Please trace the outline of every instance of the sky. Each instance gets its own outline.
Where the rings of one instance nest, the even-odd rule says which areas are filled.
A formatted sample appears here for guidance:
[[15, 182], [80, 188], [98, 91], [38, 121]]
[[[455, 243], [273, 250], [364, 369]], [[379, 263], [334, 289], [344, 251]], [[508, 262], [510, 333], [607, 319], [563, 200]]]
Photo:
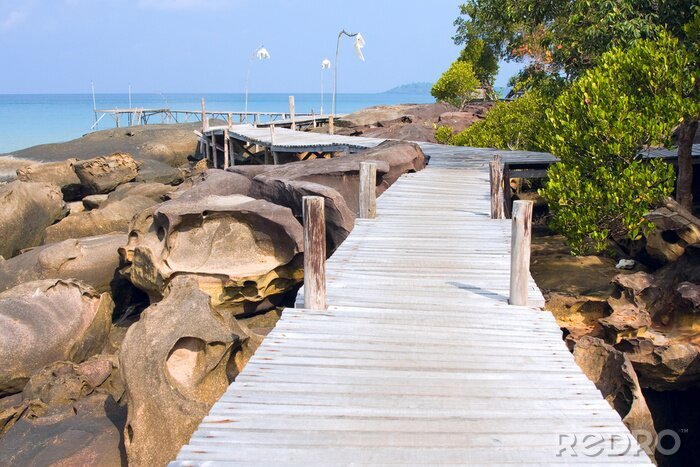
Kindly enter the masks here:
[[[337, 36], [340, 29], [361, 33], [366, 42], [364, 63], [355, 56], [352, 39], [342, 38], [338, 65], [338, 92], [379, 92], [410, 82], [434, 82], [458, 55], [460, 48], [453, 43], [454, 19], [459, 15], [458, 0], [74, 0], [0, 0], [0, 94], [33, 93], [89, 93], [92, 81], [98, 93], [124, 92], [130, 84], [133, 92], [243, 92], [248, 68], [250, 72], [249, 92], [317, 92], [320, 86], [322, 59], [334, 59]], [[509, 77], [517, 72], [517, 64], [503, 64], [495, 85], [505, 86]], [[259, 45], [264, 45], [272, 56], [268, 61], [251, 59]], [[331, 85], [332, 70], [326, 70], [326, 87]]]

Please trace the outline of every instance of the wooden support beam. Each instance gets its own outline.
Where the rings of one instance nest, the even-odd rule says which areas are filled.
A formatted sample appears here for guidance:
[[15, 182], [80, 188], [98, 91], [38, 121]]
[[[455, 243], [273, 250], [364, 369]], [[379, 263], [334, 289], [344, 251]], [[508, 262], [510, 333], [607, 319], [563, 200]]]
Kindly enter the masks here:
[[334, 117], [333, 115], [329, 115], [328, 122], [329, 126], [329, 130], [328, 134], [331, 135], [335, 134], [334, 133]]
[[504, 190], [503, 179], [503, 174], [501, 162], [501, 155], [495, 154], [490, 164], [490, 187], [491, 209], [491, 219], [501, 219], [504, 217], [503, 206], [503, 194]]
[[326, 227], [325, 223], [324, 198], [317, 196], [304, 196], [303, 201], [304, 251], [304, 307], [313, 310], [326, 310], [326, 276], [325, 272], [326, 250]]
[[223, 158], [224, 156], [223, 165], [223, 169], [225, 170], [229, 167], [230, 163], [229, 161], [230, 147], [229, 133], [226, 128], [223, 133]]
[[216, 145], [216, 141], [214, 132], [212, 130], [211, 135], [211, 141], [210, 146], [211, 154], [211, 158], [213, 162], [213, 168], [218, 168], [218, 161]]
[[512, 199], [510, 183], [510, 170], [508, 164], [504, 164], [503, 171], [503, 176], [504, 210], [504, 214], [506, 218], [511, 218], [512, 206]]
[[229, 130], [232, 126], [232, 114], [230, 111], [227, 115], [227, 123]]
[[360, 162], [359, 181], [359, 218], [374, 219], [376, 216], [376, 163], [372, 162]]
[[513, 305], [522, 306], [527, 306], [528, 300], [528, 289], [530, 258], [531, 234], [531, 228], [533, 201], [517, 201], [513, 202], [511, 249], [510, 286], [509, 304]]
[[295, 100], [294, 96], [289, 96], [289, 109], [291, 125], [291, 129], [293, 130], [297, 129], [295, 127]]

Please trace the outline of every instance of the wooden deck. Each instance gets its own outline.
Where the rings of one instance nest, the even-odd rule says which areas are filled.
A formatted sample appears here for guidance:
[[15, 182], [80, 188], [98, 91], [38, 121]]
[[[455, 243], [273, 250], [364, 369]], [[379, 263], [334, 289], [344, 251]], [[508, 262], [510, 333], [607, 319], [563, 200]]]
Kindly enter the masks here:
[[[615, 412], [577, 366], [551, 313], [542, 310], [543, 297], [531, 281], [529, 307], [508, 306], [510, 221], [490, 219], [488, 164], [492, 151], [467, 150], [427, 144], [422, 147], [431, 157], [431, 166], [420, 172], [403, 176], [379, 198], [376, 220], [358, 220], [352, 233], [327, 262], [327, 310], [288, 309], [241, 374], [212, 409], [172, 465], [253, 464], [263, 465], [396, 464], [626, 464], [652, 465]], [[606, 440], [601, 455], [592, 456], [580, 446], [585, 435]], [[280, 140], [279, 145], [309, 144], [308, 136], [295, 135], [306, 141]], [[575, 458], [568, 448], [574, 435], [578, 437]], [[611, 438], [619, 440], [610, 448]]]

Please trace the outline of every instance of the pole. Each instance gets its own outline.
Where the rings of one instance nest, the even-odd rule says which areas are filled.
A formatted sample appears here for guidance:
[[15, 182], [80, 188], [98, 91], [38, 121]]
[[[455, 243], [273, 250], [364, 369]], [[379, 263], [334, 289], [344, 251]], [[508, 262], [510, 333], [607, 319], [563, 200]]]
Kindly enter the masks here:
[[208, 127], [208, 120], [206, 115], [205, 106], [205, 99], [201, 97], [201, 112], [202, 128], [202, 132], [207, 131]]
[[323, 116], [324, 95], [324, 69], [322, 66], [321, 71], [321, 100], [320, 111], [320, 115]]
[[303, 205], [304, 245], [304, 305], [306, 309], [321, 310], [326, 309], [326, 276], [325, 271], [326, 249], [326, 233], [324, 203], [324, 198], [319, 196], [303, 196]]
[[501, 164], [501, 155], [495, 154], [490, 164], [490, 187], [491, 209], [491, 219], [501, 219], [504, 217], [503, 204], [503, 172]]
[[95, 93], [94, 82], [91, 81], [92, 97], [93, 103], [94, 121], [94, 125], [96, 128], [97, 122], [96, 102]]
[[376, 217], [376, 163], [372, 162], [360, 162], [359, 179], [359, 218], [372, 219]]
[[296, 130], [295, 119], [295, 100], [294, 96], [289, 96], [289, 109], [291, 125], [290, 125], [292, 130]]
[[531, 222], [533, 205], [533, 201], [517, 201], [513, 202], [512, 221], [511, 254], [510, 285], [509, 303], [512, 305], [526, 306], [528, 302], [528, 288], [530, 257], [531, 233]]
[[131, 87], [131, 85], [129, 82], [128, 88], [128, 92], [129, 110], [130, 110], [129, 115], [129, 126], [132, 126], [133, 124], [133, 116], [131, 111], [132, 109]]

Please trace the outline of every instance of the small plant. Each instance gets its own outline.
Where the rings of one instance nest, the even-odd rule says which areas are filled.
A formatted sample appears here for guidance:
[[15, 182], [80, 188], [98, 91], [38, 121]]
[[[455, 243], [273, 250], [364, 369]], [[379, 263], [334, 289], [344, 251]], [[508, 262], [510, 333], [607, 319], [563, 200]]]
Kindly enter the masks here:
[[462, 111], [479, 85], [479, 81], [474, 72], [471, 64], [459, 60], [452, 63], [449, 69], [445, 71], [431, 89], [431, 95], [439, 101], [450, 103]]
[[436, 141], [441, 144], [445, 144], [449, 145], [453, 144], [454, 138], [454, 128], [447, 126], [443, 125], [437, 127], [435, 134]]

